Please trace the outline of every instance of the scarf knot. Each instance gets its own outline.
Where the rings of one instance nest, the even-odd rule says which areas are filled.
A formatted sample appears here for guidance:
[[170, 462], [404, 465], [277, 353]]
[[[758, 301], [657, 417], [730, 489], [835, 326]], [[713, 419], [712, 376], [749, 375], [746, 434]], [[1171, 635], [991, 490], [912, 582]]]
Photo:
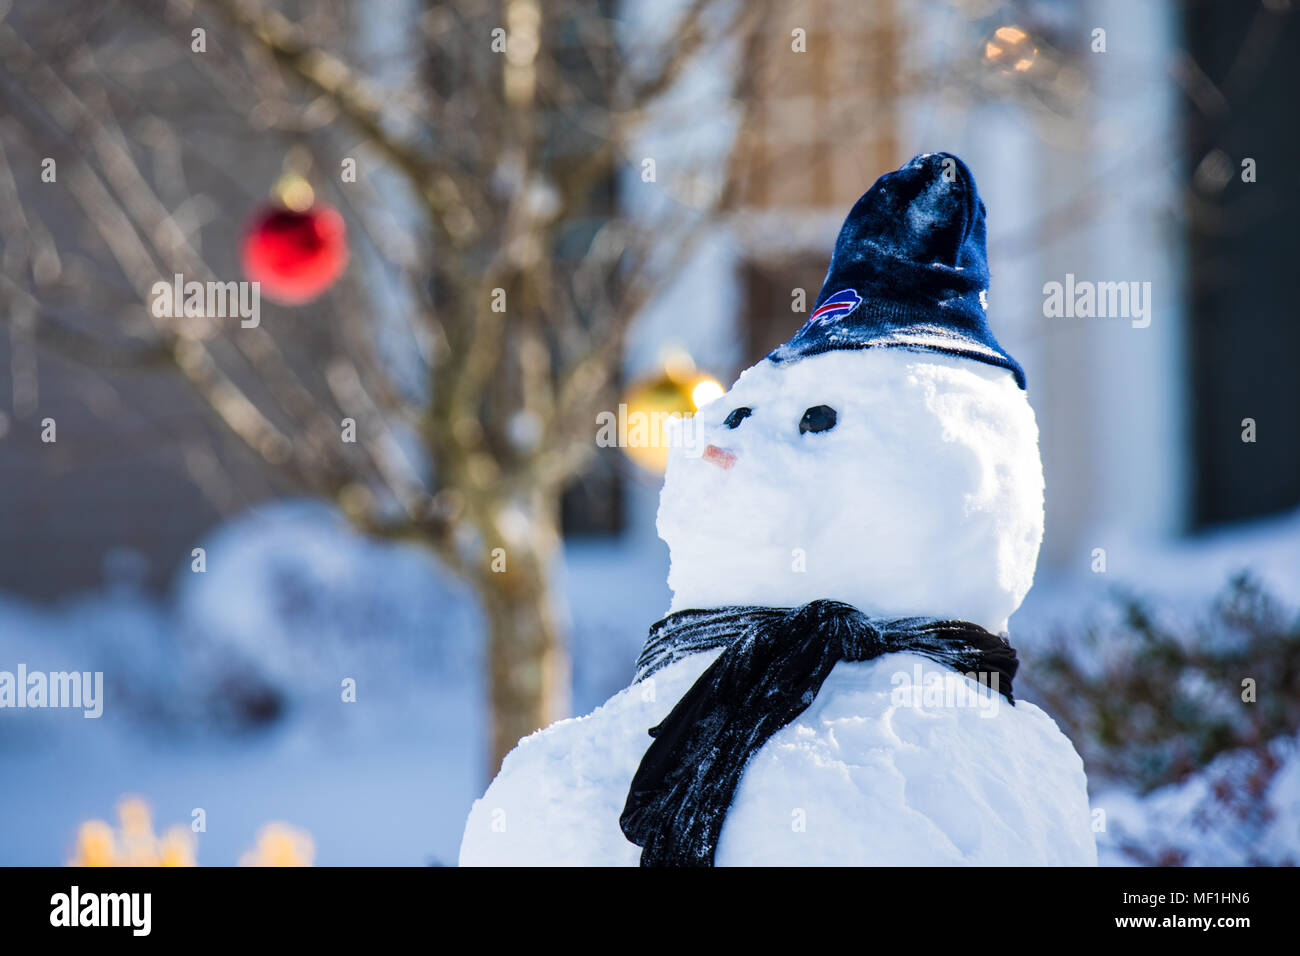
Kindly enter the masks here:
[[641, 866], [711, 866], [723, 823], [748, 760], [776, 733], [810, 706], [837, 661], [866, 661], [894, 652], [910, 651], [969, 675], [982, 674], [1013, 704], [1012, 681], [1018, 665], [1014, 649], [1002, 638], [968, 622], [927, 618], [873, 619], [843, 601], [819, 600], [794, 608], [743, 606], [676, 612], [653, 625], [637, 663], [635, 683], [690, 655], [724, 649], [650, 734], [653, 739], [633, 779], [620, 823], [626, 838], [642, 847]]

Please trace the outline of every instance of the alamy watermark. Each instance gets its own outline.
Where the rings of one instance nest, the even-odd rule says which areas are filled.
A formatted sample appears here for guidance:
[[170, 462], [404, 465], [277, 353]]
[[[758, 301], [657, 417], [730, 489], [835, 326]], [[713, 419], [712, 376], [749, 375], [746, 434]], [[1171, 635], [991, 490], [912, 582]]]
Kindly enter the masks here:
[[171, 281], [159, 280], [151, 287], [151, 312], [157, 318], [238, 318], [242, 328], [256, 328], [260, 323], [260, 282], [234, 281], [185, 281], [184, 275], [177, 273]]
[[60, 671], [56, 672], [28, 671], [26, 664], [18, 663], [16, 672], [0, 669], [0, 708], [80, 708], [85, 718], [99, 718], [103, 711], [103, 672]]
[[129, 928], [134, 936], [148, 936], [151, 931], [151, 892], [98, 893], [81, 891], [79, 885], [72, 885], [67, 893], [56, 893], [50, 897], [51, 910], [49, 920], [52, 927], [116, 927]]
[[925, 672], [918, 661], [911, 671], [897, 671], [891, 677], [891, 705], [897, 707], [953, 708], [974, 708], [981, 717], [993, 717], [997, 715], [1002, 699], [1000, 691], [1000, 673], [976, 672], [964, 674], [970, 681], [950, 679], [956, 675], [947, 669]]
[[[647, 448], [690, 446], [694, 443], [696, 429], [700, 427], [699, 418], [679, 412], [629, 410], [627, 405], [621, 403], [616, 411], [600, 411], [596, 417], [597, 432], [595, 442], [598, 447]], [[669, 429], [669, 422], [680, 422], [678, 427]]]
[[1133, 328], [1145, 328], [1150, 325], [1152, 312], [1152, 283], [1148, 281], [1095, 282], [1090, 280], [1076, 280], [1074, 273], [1067, 273], [1064, 282], [1050, 281], [1043, 285], [1043, 315], [1048, 318], [1129, 318]]

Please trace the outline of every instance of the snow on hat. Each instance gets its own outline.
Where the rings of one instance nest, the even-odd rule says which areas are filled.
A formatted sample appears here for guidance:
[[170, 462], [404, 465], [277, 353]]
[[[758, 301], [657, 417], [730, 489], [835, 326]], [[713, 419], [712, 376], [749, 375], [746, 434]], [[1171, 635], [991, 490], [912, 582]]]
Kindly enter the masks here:
[[958, 158], [945, 152], [919, 155], [896, 171], [881, 176], [853, 207], [839, 233], [825, 280], [810, 318], [789, 341], [773, 350], [766, 358], [778, 364], [836, 349], [897, 347], [951, 354], [1009, 369], [1022, 390], [1026, 386], [1023, 368], [1001, 348], [988, 327], [986, 309], [989, 276], [985, 245], [985, 208], [968, 167]]

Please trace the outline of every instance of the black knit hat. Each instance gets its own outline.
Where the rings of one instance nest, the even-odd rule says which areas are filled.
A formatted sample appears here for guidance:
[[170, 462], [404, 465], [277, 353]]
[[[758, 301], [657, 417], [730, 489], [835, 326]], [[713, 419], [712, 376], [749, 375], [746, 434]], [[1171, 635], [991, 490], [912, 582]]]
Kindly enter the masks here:
[[968, 167], [958, 158], [948, 153], [927, 153], [914, 158], [898, 170], [881, 176], [854, 206], [841, 229], [812, 315], [794, 337], [768, 354], [768, 360], [778, 364], [832, 350], [895, 347], [957, 355], [1011, 370], [1020, 389], [1026, 387], [1023, 368], [1000, 347], [988, 326], [986, 313], [989, 276], [985, 244], [985, 210]]

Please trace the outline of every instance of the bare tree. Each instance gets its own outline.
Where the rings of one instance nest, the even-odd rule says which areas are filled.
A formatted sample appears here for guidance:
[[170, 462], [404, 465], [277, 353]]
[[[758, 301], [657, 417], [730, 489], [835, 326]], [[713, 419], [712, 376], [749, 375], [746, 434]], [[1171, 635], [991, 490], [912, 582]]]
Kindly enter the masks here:
[[[648, 124], [668, 127], [700, 106], [681, 99], [679, 80], [703, 58], [739, 54], [763, 16], [759, 5], [689, 0], [653, 38], [616, 20], [614, 4], [576, 0], [499, 0], [378, 6], [324, 0], [289, 13], [253, 0], [201, 0], [194, 5], [137, 0], [95, 5], [55, 4], [0, 20], [0, 97], [5, 107], [0, 152], [0, 292], [15, 336], [100, 365], [169, 367], [187, 382], [225, 428], [294, 488], [334, 501], [366, 533], [423, 542], [475, 587], [489, 623], [493, 767], [520, 737], [562, 715], [568, 670], [554, 586], [561, 492], [589, 464], [598, 412], [617, 376], [628, 323], [674, 272], [730, 194], [725, 183], [702, 189], [696, 170], [662, 174], [664, 201], [635, 217], [610, 198], [616, 178], [641, 165], [633, 146]], [[159, 317], [150, 306], [154, 284], [178, 274], [200, 282], [235, 278], [231, 255], [210, 238], [229, 234], [229, 217], [213, 193], [253, 200], [275, 174], [247, 144], [270, 139], [346, 213], [353, 231], [353, 269], [325, 299], [250, 329], [215, 316]], [[365, 22], [396, 10], [410, 20], [380, 33], [404, 49], [391, 61], [351, 39]], [[75, 228], [32, 186], [40, 157], [59, 156], [58, 182]], [[361, 163], [357, 182], [340, 182], [339, 163], [349, 156]], [[339, 440], [343, 418], [356, 421], [357, 443]]]

